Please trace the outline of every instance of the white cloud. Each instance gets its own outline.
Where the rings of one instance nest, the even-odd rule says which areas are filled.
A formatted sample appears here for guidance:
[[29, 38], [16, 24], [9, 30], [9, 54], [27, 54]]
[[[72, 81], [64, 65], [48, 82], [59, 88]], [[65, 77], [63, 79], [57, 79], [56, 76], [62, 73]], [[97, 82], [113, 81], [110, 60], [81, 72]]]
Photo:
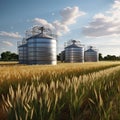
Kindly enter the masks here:
[[38, 24], [48, 27], [56, 31], [56, 34], [60, 36], [70, 31], [69, 26], [70, 25], [76, 23], [77, 18], [81, 16], [85, 15], [85, 12], [79, 10], [79, 7], [75, 6], [76, 7], [67, 7], [60, 11], [60, 14], [62, 18], [62, 20], [56, 20], [51, 23], [47, 22], [45, 19], [35, 18], [33, 21]]
[[56, 20], [56, 21], [53, 22], [53, 26], [55, 26], [57, 35], [62, 36], [62, 34], [64, 34], [70, 31], [70, 30], [67, 25], [63, 24], [60, 22]]
[[83, 34], [89, 37], [96, 37], [111, 36], [120, 36], [120, 1], [116, 0], [114, 2], [114, 3], [110, 9], [103, 14], [101, 13], [96, 14], [93, 18], [92, 22], [89, 23], [89, 25], [84, 27], [83, 30]]
[[19, 33], [18, 32], [12, 33], [14, 32], [10, 32], [0, 31], [0, 36], [6, 37], [17, 38], [21, 38], [23, 36], [19, 35]]
[[48, 23], [45, 19], [35, 18], [33, 21], [37, 24], [39, 24], [43, 26], [45, 26], [49, 28], [54, 29], [54, 26], [50, 23]]
[[62, 17], [62, 19], [61, 23], [68, 25], [76, 23], [76, 20], [77, 18], [86, 14], [85, 12], [79, 10], [79, 7], [75, 6], [76, 7], [71, 8], [73, 7], [67, 7], [63, 9], [60, 13]]
[[11, 42], [7, 41], [2, 41], [1, 44], [3, 46], [13, 46], [13, 44]]

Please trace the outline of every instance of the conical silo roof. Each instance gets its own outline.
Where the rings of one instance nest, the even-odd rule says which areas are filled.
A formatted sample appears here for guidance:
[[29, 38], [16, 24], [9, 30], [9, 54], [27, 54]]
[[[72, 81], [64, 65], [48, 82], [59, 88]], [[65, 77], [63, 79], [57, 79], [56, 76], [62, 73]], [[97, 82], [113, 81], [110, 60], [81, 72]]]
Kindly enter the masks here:
[[67, 48], [79, 48], [81, 46], [75, 45], [77, 44], [73, 44], [66, 47]]

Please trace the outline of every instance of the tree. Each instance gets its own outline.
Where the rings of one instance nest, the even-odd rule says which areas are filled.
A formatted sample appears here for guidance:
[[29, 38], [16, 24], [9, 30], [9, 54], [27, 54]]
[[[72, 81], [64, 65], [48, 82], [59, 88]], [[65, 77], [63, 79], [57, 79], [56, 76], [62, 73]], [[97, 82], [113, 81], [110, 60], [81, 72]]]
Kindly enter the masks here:
[[6, 51], [6, 52], [1, 53], [1, 60], [6, 61], [13, 61], [18, 60], [18, 55], [15, 53], [11, 53], [10, 51]]
[[103, 58], [101, 53], [99, 53], [99, 59], [100, 61], [104, 59]]
[[18, 60], [18, 55], [15, 53], [11, 53], [11, 60]]
[[108, 55], [104, 57], [104, 60], [110, 60], [115, 61], [116, 60], [120, 60], [120, 57], [118, 57], [114, 55]]
[[57, 60], [60, 61], [60, 55], [61, 54], [57, 55]]

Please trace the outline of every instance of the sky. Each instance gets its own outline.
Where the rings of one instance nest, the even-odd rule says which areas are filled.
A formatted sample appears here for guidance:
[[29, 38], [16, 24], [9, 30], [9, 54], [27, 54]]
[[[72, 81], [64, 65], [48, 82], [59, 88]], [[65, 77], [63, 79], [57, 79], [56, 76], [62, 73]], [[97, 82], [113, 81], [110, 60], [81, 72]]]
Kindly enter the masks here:
[[25, 37], [25, 31], [36, 25], [38, 25], [48, 27], [54, 31], [57, 34], [58, 44], [57, 52], [60, 53], [63, 49], [64, 51], [64, 43], [72, 39], [76, 40], [80, 40], [81, 44], [85, 45], [85, 49], [87, 49], [87, 46], [93, 45], [103, 56], [110, 55], [115, 55], [120, 56], [120, 0], [0, 0], [0, 53], [4, 52], [5, 51], [9, 51], [17, 53], [17, 42], [22, 40], [23, 37]]

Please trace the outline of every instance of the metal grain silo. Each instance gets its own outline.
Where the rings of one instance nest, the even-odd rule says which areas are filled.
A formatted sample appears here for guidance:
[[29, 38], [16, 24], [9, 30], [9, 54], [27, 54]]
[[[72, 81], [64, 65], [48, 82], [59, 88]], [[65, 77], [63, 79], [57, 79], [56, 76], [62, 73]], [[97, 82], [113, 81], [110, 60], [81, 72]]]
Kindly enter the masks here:
[[88, 62], [97, 62], [98, 60], [98, 51], [97, 50], [92, 47], [94, 46], [91, 46], [87, 49], [89, 50], [86, 50], [84, 54], [85, 58], [85, 61]]
[[19, 58], [19, 62], [21, 65], [24, 61], [24, 59], [23, 55], [24, 57], [23, 49], [23, 45], [19, 46], [18, 45], [18, 50]]
[[26, 36], [25, 40], [26, 44], [23, 44], [18, 46], [19, 56], [19, 63], [32, 64], [51, 64], [55, 65], [57, 62], [56, 52], [56, 48], [57, 40], [55, 38], [57, 37], [53, 34], [52, 33], [50, 29], [45, 29], [44, 27], [36, 26], [34, 27], [30, 30], [26, 31]]
[[[41, 32], [40, 33], [36, 34], [35, 34], [27, 39], [28, 51], [28, 64], [51, 64], [55, 65], [57, 63], [56, 52], [56, 46], [57, 42], [55, 38], [52, 34], [44, 33], [43, 33], [45, 29], [42, 27], [38, 27], [36, 28], [38, 31], [38, 33], [40, 29]], [[33, 31], [34, 33], [36, 32], [34, 31]]]
[[84, 48], [80, 43], [80, 41], [73, 40], [68, 42], [66, 47], [65, 48], [65, 62], [84, 62]]
[[19, 63], [23, 64], [27, 64], [27, 44], [21, 44], [23, 45], [19, 45], [18, 48], [19, 59]]

